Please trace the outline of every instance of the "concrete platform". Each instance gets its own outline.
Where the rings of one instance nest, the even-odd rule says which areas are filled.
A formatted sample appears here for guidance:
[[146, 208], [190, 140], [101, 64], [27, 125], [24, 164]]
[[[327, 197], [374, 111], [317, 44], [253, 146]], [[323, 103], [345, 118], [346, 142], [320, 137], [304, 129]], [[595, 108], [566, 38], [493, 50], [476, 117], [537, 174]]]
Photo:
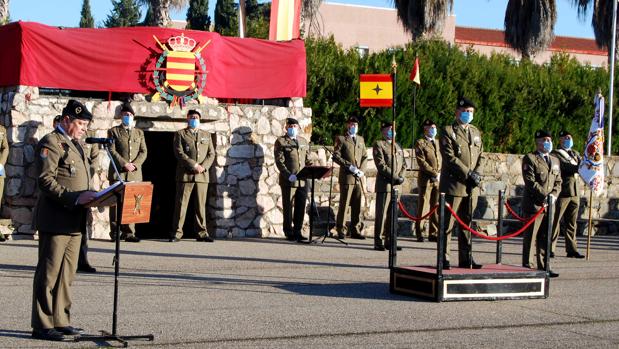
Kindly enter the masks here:
[[[438, 303], [390, 293], [387, 253], [372, 250], [372, 240], [348, 240], [350, 247], [329, 240], [323, 245], [304, 245], [273, 239], [219, 240], [212, 244], [191, 240], [174, 243], [152, 240], [134, 244], [123, 243], [121, 260], [119, 334], [154, 334], [155, 342], [132, 342], [131, 346], [154, 348], [391, 348], [479, 348], [484, 347], [529, 348], [618, 348], [619, 339], [619, 237], [595, 237], [591, 261], [566, 258], [562, 238], [551, 268], [561, 276], [552, 280], [551, 298], [545, 299]], [[37, 241], [11, 241], [0, 244], [0, 348], [95, 348], [105, 343], [53, 343], [30, 339], [30, 321], [32, 281], [37, 255]], [[113, 283], [112, 242], [92, 241], [90, 258], [99, 273], [78, 275], [73, 287], [72, 324], [85, 328], [88, 333], [95, 334], [101, 329], [111, 330]], [[399, 243], [404, 249], [397, 255], [400, 265], [430, 265], [436, 258], [434, 244], [404, 239]], [[477, 263], [494, 263], [494, 245], [474, 239], [474, 255]], [[504, 264], [517, 264], [520, 258], [522, 240], [511, 240], [504, 244]], [[583, 254], [584, 240], [579, 241]]]

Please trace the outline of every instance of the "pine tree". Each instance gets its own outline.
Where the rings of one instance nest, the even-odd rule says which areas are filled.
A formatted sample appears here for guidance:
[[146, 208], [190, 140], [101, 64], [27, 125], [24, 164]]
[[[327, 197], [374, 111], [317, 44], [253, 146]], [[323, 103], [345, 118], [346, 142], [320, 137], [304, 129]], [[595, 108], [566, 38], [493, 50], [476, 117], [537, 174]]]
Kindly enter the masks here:
[[209, 6], [209, 0], [190, 0], [189, 5], [187, 12], [187, 24], [186, 29], [203, 30], [210, 31], [211, 19], [208, 14]]
[[111, 13], [104, 22], [104, 26], [109, 28], [112, 27], [125, 27], [134, 26], [138, 25], [140, 20], [141, 14], [139, 7], [134, 0], [112, 0], [113, 8]]
[[221, 35], [232, 36], [238, 36], [238, 10], [236, 6], [234, 0], [217, 0], [215, 8], [214, 18], [215, 22], [215, 31]]
[[83, 0], [83, 3], [81, 13], [81, 17], [79, 25], [80, 28], [94, 28], [94, 19], [91, 12], [90, 1], [88, 0]]

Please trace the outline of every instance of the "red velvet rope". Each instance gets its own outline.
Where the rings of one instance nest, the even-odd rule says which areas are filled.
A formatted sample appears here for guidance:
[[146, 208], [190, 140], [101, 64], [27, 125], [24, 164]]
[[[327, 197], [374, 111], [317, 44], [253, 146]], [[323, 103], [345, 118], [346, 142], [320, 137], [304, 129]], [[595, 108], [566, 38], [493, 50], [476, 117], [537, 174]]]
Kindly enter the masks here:
[[398, 204], [400, 211], [409, 219], [413, 221], [418, 221], [426, 219], [436, 211], [439, 205], [438, 204], [433, 207], [429, 212], [421, 217], [416, 217], [411, 215], [405, 208], [401, 200]]
[[475, 230], [470, 228], [467, 224], [465, 224], [459, 216], [453, 210], [447, 203], [445, 206], [451, 213], [461, 226], [464, 229], [481, 238], [488, 240], [496, 241], [508, 239], [519, 235], [525, 231], [535, 220], [541, 213], [545, 211], [545, 206], [540, 209], [526, 224], [517, 231], [513, 233], [504, 236], [496, 237], [491, 237], [483, 234]]
[[505, 205], [505, 206], [510, 214], [515, 218], [521, 222], [526, 222], [527, 220], [527, 219], [522, 217], [517, 214], [509, 204], [506, 200]]

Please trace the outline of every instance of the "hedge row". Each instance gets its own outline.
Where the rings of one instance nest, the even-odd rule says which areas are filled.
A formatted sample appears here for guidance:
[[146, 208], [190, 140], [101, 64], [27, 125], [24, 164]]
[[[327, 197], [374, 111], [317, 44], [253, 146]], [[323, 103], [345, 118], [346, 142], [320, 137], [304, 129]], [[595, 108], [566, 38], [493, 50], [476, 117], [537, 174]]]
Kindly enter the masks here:
[[[380, 135], [379, 128], [381, 121], [392, 117], [391, 109], [360, 108], [358, 103], [359, 95], [359, 73], [389, 73], [393, 56], [398, 63], [397, 87], [397, 115], [398, 141], [405, 147], [411, 147], [420, 135], [420, 123], [430, 117], [440, 126], [453, 122], [457, 97], [464, 94], [478, 105], [473, 123], [482, 130], [485, 150], [495, 152], [524, 153], [532, 149], [534, 131], [543, 127], [555, 134], [565, 128], [575, 135], [575, 149], [582, 149], [593, 113], [593, 96], [599, 88], [606, 97], [608, 93], [608, 70], [580, 64], [565, 54], [556, 54], [548, 65], [537, 65], [527, 61], [516, 62], [509, 55], [495, 54], [489, 57], [477, 53], [471, 49], [464, 51], [441, 41], [423, 41], [361, 57], [355, 49], [345, 50], [331, 38], [306, 39], [308, 79], [308, 91], [305, 104], [313, 109], [314, 117], [313, 142], [332, 145], [334, 136], [342, 132], [345, 120], [352, 114], [361, 117], [361, 132], [369, 145]], [[420, 59], [421, 87], [417, 88], [408, 78], [416, 55]], [[616, 131], [613, 136], [613, 154], [619, 150], [619, 141]], [[416, 114], [413, 113], [413, 96], [416, 90]]]

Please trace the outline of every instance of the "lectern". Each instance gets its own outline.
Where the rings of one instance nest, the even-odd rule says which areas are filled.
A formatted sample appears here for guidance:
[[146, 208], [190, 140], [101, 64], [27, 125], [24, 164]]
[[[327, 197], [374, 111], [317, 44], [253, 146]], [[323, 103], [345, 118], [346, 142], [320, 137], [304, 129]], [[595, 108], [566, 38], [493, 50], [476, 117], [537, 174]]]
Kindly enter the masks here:
[[100, 335], [96, 336], [86, 335], [76, 337], [74, 341], [119, 341], [124, 347], [128, 346], [128, 340], [144, 339], [152, 342], [154, 338], [153, 334], [122, 336], [117, 334], [118, 287], [120, 264], [120, 228], [121, 224], [141, 223], [149, 223], [152, 199], [153, 185], [149, 182], [125, 182], [119, 181], [97, 193], [96, 199], [85, 205], [87, 207], [102, 207], [115, 206], [117, 214], [116, 219], [114, 267], [114, 295], [112, 329], [112, 333], [102, 330]]
[[315, 200], [315, 180], [324, 178], [331, 173], [331, 168], [323, 166], [306, 166], [297, 174], [297, 178], [302, 180], [306, 180], [311, 179], [311, 188], [310, 209], [310, 224], [308, 244], [312, 242], [313, 234], [313, 222], [314, 212], [311, 211], [316, 207]]

